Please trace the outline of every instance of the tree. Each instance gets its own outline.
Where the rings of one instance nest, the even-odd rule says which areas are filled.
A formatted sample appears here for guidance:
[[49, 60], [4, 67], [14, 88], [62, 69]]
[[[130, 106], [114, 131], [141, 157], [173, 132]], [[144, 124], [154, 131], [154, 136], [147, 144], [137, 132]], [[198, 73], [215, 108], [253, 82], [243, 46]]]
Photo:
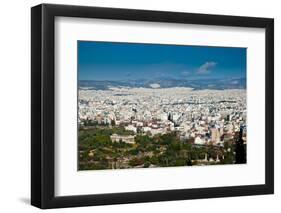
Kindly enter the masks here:
[[142, 158], [134, 158], [129, 161], [129, 165], [133, 167], [138, 166], [144, 164], [144, 159]]
[[192, 162], [190, 158], [188, 158], [187, 163], [188, 166], [192, 166]]
[[246, 163], [246, 153], [244, 144], [244, 140], [242, 138], [243, 133], [243, 129], [244, 128], [240, 127], [240, 130], [238, 139], [236, 139], [236, 143], [235, 152], [236, 153], [235, 158], [235, 164], [242, 164]]

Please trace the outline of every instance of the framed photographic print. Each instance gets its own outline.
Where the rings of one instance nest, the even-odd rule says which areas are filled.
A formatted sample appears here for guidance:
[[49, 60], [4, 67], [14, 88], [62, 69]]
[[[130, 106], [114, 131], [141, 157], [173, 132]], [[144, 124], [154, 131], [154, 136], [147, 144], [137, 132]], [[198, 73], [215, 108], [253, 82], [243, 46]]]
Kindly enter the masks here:
[[42, 4], [31, 8], [31, 71], [32, 107], [31, 204], [40, 208], [51, 208], [129, 203], [269, 194], [274, 193], [274, 20], [269, 18], [243, 17], [140, 10], [119, 9], [95, 7]]

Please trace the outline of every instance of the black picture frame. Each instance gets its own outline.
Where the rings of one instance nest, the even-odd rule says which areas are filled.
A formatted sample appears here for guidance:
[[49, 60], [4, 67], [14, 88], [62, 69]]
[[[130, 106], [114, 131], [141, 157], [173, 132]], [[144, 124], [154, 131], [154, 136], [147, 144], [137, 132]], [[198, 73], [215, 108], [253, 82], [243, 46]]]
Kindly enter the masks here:
[[[274, 20], [270, 18], [263, 18], [217, 15], [140, 10], [104, 8], [100, 7], [72, 6], [47, 4], [42, 4], [31, 8], [31, 124], [31, 204], [42, 209], [51, 208], [70, 207], [113, 204], [147, 202], [177, 200], [187, 199], [210, 198], [267, 194], [274, 194]], [[55, 57], [54, 36], [54, 21], [57, 16], [70, 17], [93, 18], [137, 21], [190, 24], [245, 27], [256, 28], [264, 28], [266, 33], [265, 64], [266, 111], [265, 138], [260, 138], [265, 141], [265, 184], [257, 185], [235, 186], [230, 186], [210, 188], [185, 189], [121, 193], [65, 196], [56, 197], [54, 194], [55, 185], [54, 156], [55, 107], [54, 62]]]

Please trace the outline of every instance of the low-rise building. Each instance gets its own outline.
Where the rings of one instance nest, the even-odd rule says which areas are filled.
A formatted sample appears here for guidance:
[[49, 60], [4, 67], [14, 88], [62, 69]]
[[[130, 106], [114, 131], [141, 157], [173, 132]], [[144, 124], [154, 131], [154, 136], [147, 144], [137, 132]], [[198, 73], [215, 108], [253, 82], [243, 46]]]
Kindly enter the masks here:
[[111, 141], [114, 142], [119, 142], [121, 141], [129, 144], [133, 144], [135, 143], [134, 136], [130, 135], [127, 136], [115, 134], [112, 134], [110, 137]]

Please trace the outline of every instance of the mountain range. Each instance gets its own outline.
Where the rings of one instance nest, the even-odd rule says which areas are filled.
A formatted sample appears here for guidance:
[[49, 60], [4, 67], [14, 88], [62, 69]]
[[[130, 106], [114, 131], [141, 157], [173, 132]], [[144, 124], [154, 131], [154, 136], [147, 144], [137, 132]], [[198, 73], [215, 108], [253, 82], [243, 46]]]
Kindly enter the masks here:
[[210, 89], [222, 90], [227, 89], [246, 89], [246, 78], [237, 78], [215, 79], [196, 79], [192, 80], [182, 79], [160, 78], [158, 79], [152, 79], [154, 80], [149, 79], [127, 80], [114, 81], [110, 80], [99, 81], [95, 80], [79, 80], [79, 89], [85, 89], [107, 90], [111, 87], [129, 87], [133, 88], [137, 87], [150, 88], [162, 88], [183, 87], [187, 87], [195, 89], [195, 90]]

